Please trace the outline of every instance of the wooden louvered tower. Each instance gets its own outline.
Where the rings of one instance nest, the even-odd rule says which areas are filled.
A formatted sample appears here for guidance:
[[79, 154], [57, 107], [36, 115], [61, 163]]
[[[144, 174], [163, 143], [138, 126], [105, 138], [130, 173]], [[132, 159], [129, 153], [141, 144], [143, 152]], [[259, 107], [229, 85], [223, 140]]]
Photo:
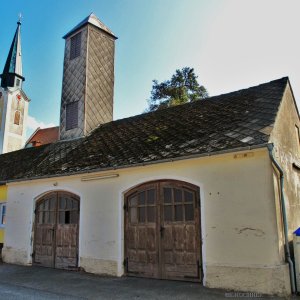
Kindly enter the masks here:
[[114, 82], [114, 61], [115, 41], [117, 38], [94, 14], [91, 14], [64, 36], [65, 44], [63, 79], [60, 118], [60, 140], [71, 139], [85, 136], [99, 125], [113, 120], [113, 104]]

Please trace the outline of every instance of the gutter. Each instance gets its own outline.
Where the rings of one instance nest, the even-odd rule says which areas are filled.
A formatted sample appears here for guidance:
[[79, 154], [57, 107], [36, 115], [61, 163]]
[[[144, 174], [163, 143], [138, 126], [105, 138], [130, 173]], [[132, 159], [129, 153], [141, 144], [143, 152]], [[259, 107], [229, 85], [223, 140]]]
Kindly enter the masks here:
[[284, 175], [283, 171], [279, 165], [276, 161], [273, 155], [272, 151], [274, 147], [274, 144], [268, 144], [268, 149], [270, 158], [273, 164], [276, 168], [278, 171], [280, 175], [280, 192], [281, 204], [283, 221], [284, 225], [285, 247], [285, 251], [286, 259], [289, 265], [290, 277], [290, 279], [292, 292], [294, 295], [296, 291], [295, 282], [295, 277], [294, 266], [290, 253], [288, 235], [288, 222], [286, 212], [286, 208], [284, 195], [283, 191], [284, 181]]
[[9, 180], [0, 181], [0, 184], [3, 184], [16, 182], [29, 181], [43, 179], [47, 179], [60, 177], [64, 177], [76, 175], [87, 174], [108, 171], [114, 171], [128, 168], [144, 166], [162, 163], [179, 161], [189, 159], [199, 158], [204, 157], [208, 157], [242, 151], [246, 151], [258, 149], [267, 147], [269, 143], [262, 143], [264, 144], [245, 146], [246, 147], [241, 147], [230, 149], [217, 151], [183, 156], [179, 157], [164, 159], [156, 160], [140, 163], [130, 164], [121, 166], [102, 168], [98, 168], [91, 170], [84, 170], [71, 172], [67, 173], [48, 175], [39, 176], [28, 178], [24, 178]]

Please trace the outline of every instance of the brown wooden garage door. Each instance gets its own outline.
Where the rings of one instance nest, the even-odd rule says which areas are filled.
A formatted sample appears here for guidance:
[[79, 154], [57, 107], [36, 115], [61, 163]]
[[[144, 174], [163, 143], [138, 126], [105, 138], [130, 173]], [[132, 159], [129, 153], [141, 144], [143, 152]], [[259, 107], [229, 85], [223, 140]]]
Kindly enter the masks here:
[[193, 185], [184, 182], [174, 181], [158, 181], [141, 185], [128, 192], [125, 196], [125, 260], [124, 262], [127, 275], [164, 279], [169, 279], [199, 281], [201, 280], [200, 218], [199, 197], [199, 188]]
[[42, 266], [65, 269], [69, 269], [76, 268], [78, 263], [78, 256], [79, 212], [79, 197], [70, 193], [64, 192], [52, 192], [39, 199], [36, 204], [35, 215], [34, 247], [33, 258], [34, 263]]

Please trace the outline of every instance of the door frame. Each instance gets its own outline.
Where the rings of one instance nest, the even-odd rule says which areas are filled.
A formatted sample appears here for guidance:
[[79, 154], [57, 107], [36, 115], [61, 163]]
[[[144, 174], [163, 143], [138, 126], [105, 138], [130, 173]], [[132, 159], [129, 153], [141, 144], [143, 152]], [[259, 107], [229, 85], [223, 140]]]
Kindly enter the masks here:
[[[32, 243], [32, 251], [31, 255], [32, 261], [32, 265], [41, 266], [43, 266], [40, 264], [35, 262], [35, 249], [36, 237], [37, 223], [38, 225], [37, 218], [37, 207], [40, 202], [43, 201], [44, 197], [46, 197], [52, 194], [56, 194], [56, 202], [57, 200], [56, 207], [56, 213], [58, 212], [58, 204], [59, 206], [58, 199], [58, 194], [61, 193], [68, 194], [72, 196], [77, 198], [78, 202], [78, 214], [77, 235], [76, 240], [77, 244], [76, 257], [77, 255], [76, 264], [76, 268], [73, 269], [78, 269], [79, 267], [79, 244], [80, 222], [81, 201], [81, 197], [78, 195], [76, 193], [60, 189], [58, 190], [53, 190], [45, 192], [36, 197], [34, 201], [33, 214], [32, 239], [31, 237]], [[53, 266], [50, 268], [55, 268], [55, 266], [56, 246], [55, 248], [53, 244]], [[53, 240], [57, 241], [56, 240], [56, 229], [54, 232], [54, 236]], [[56, 222], [54, 226], [57, 227], [57, 221], [58, 215], [56, 214]]]
[[[175, 185], [179, 184], [188, 188], [194, 191], [196, 195], [196, 200], [198, 211], [197, 222], [198, 220], [198, 240], [197, 247], [198, 251], [197, 256], [199, 259], [199, 263], [198, 267], [199, 273], [199, 278], [196, 280], [185, 278], [187, 279], [169, 279], [169, 280], [192, 281], [203, 283], [204, 279], [203, 264], [203, 256], [202, 247], [203, 243], [202, 236], [202, 225], [201, 196], [201, 191], [199, 186], [195, 184], [185, 181], [177, 179], [158, 179], [144, 182], [130, 188], [123, 194], [123, 224], [124, 228], [123, 232], [124, 236], [123, 260], [124, 274], [126, 276], [135, 277], [145, 277], [147, 276], [139, 275], [129, 274], [127, 270], [127, 247], [126, 243], [127, 239], [127, 234], [126, 230], [127, 226], [127, 216], [128, 198], [133, 194], [138, 191], [142, 186], [155, 185], [159, 185], [156, 189], [156, 194], [159, 198], [161, 192], [160, 185], [162, 183], [171, 183]], [[162, 256], [161, 251], [162, 250], [161, 243], [161, 238], [159, 238], [158, 246], [159, 256], [160, 261]], [[159, 199], [159, 204], [157, 204], [157, 216], [161, 223], [161, 218], [160, 214], [162, 210], [158, 208], [161, 204]], [[161, 275], [162, 262], [160, 262], [158, 267]], [[159, 226], [157, 226], [156, 234], [159, 234]], [[163, 279], [162, 277], [158, 279]]]

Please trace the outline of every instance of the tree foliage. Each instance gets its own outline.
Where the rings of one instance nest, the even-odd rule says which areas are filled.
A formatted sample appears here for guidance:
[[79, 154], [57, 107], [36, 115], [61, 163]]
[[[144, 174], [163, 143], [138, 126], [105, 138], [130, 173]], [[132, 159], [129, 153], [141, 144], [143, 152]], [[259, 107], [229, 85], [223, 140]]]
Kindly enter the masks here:
[[178, 68], [172, 76], [170, 80], [167, 80], [160, 83], [156, 80], [153, 80], [153, 84], [151, 93], [151, 97], [148, 101], [149, 106], [147, 111], [152, 111], [186, 103], [200, 100], [204, 99], [208, 97], [208, 93], [205, 87], [199, 84], [193, 68], [185, 67], [180, 70]]

